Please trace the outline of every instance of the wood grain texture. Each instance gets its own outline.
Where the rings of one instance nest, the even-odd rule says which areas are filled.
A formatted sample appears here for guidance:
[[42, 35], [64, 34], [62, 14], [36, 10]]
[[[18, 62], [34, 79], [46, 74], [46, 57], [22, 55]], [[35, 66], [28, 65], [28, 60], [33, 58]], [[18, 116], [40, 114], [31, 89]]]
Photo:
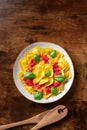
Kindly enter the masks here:
[[[56, 123], [47, 127], [42, 128], [41, 130], [59, 130], [57, 129], [64, 130], [87, 130], [87, 0], [57, 0], [53, 1], [49, 0], [0, 0], [0, 125], [17, 121], [31, 117], [41, 112], [52, 108], [57, 105], [62, 104], [66, 105], [69, 109], [69, 115], [63, 120], [59, 122], [61, 123]], [[24, 98], [19, 92], [15, 86], [13, 79], [13, 66], [16, 58], [22, 49], [36, 41], [45, 41], [52, 42], [61, 46], [66, 49], [73, 61], [75, 69], [75, 79], [71, 89], [70, 89], [69, 93], [60, 100], [54, 103], [45, 105], [39, 104], [34, 103]], [[24, 126], [11, 129], [13, 130], [27, 130], [34, 126], [32, 125]]]

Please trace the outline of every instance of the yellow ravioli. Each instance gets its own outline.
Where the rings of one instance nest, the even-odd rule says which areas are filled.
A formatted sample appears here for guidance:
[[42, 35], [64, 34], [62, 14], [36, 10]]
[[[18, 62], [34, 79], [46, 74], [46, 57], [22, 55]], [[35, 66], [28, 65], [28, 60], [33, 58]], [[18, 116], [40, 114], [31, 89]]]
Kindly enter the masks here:
[[43, 97], [44, 98], [46, 99], [50, 97], [51, 96], [53, 95], [50, 93], [48, 94], [44, 94]]
[[52, 83], [53, 85], [53, 77], [51, 78], [49, 78], [49, 80], [45, 85], [46, 87], [51, 85]]
[[64, 84], [63, 83], [61, 84], [57, 87], [58, 91], [58, 93], [62, 92], [64, 89]]
[[71, 72], [69, 71], [65, 72], [64, 74], [68, 80], [69, 79], [71, 78]]
[[50, 54], [50, 53], [52, 50], [52, 48], [44, 48], [41, 50], [41, 54], [46, 54], [44, 55]]
[[41, 85], [47, 83], [49, 80], [49, 78], [42, 78], [44, 79], [40, 80], [39, 84]]
[[30, 86], [26, 85], [24, 85], [24, 87], [29, 93], [33, 94], [34, 93], [34, 89]]

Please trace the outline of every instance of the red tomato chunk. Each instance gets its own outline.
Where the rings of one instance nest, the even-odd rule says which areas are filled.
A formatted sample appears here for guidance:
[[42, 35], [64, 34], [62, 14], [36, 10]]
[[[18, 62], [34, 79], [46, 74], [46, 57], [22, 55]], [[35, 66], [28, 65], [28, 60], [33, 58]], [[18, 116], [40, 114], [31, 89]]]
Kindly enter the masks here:
[[53, 65], [53, 71], [56, 75], [61, 74], [61, 68], [59, 68], [58, 63], [59, 62], [55, 62]]
[[34, 87], [34, 85], [33, 80], [27, 79], [25, 80], [25, 84], [26, 84], [30, 86]]
[[47, 94], [51, 92], [51, 88], [49, 86], [48, 88], [47, 86], [46, 91]]
[[36, 63], [34, 59], [31, 59], [30, 64], [30, 65], [32, 68], [35, 64], [36, 66]]
[[41, 57], [45, 64], [49, 63], [49, 57], [48, 59], [47, 55], [41, 55]]
[[58, 87], [61, 83], [62, 82], [56, 82], [56, 80], [53, 84], [54, 87]]
[[33, 69], [30, 65], [27, 70], [28, 72], [32, 72], [33, 70]]

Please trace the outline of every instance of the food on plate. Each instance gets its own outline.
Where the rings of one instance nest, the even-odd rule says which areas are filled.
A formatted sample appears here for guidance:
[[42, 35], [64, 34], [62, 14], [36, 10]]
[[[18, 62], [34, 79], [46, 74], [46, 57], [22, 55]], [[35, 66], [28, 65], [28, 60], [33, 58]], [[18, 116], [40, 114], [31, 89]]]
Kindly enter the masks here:
[[37, 46], [35, 47], [24, 54], [24, 56], [17, 62], [19, 62], [20, 72], [18, 74], [19, 81], [23, 83], [23, 85], [24, 89], [34, 96], [35, 101], [36, 100], [39, 100], [43, 98], [47, 99], [48, 98], [51, 96], [55, 96], [62, 92], [64, 89], [65, 84], [66, 84], [71, 77], [70, 66], [69, 64], [62, 53], [60, 51], [56, 50], [53, 49], [48, 47], [44, 48], [39, 48], [41, 47]]

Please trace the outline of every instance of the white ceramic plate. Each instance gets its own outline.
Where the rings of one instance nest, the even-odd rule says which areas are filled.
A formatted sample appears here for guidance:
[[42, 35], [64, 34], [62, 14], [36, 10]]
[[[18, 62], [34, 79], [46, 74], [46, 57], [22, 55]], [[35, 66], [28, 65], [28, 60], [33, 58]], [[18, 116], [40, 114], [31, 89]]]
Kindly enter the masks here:
[[[71, 60], [71, 59], [67, 53], [63, 48], [58, 45], [52, 43], [46, 42], [35, 42], [37, 43], [33, 43], [33, 44], [26, 47], [18, 56], [15, 62], [13, 70], [13, 77], [16, 85], [21, 94], [27, 98], [28, 99], [35, 102], [40, 103], [50, 103], [56, 101], [57, 101], [63, 97], [69, 90], [70, 89], [74, 79], [74, 69], [73, 64]], [[34, 95], [29, 94], [23, 87], [23, 85], [18, 79], [18, 73], [20, 70], [18, 63], [19, 59], [23, 57], [25, 52], [29, 51], [30, 50], [36, 46], [40, 46], [42, 48], [50, 47], [59, 51], [63, 53], [65, 58], [68, 62], [70, 65], [70, 69], [72, 76], [70, 80], [66, 83], [64, 87], [64, 91], [63, 91], [59, 94], [56, 96], [51, 97], [47, 99], [35, 100], [33, 96]]]

